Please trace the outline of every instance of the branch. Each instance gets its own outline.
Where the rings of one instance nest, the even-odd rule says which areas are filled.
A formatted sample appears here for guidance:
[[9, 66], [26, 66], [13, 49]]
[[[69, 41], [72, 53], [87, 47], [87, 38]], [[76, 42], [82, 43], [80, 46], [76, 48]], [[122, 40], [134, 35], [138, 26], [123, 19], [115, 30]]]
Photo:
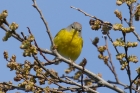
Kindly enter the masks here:
[[[72, 82], [68, 82], [64, 80], [59, 77], [52, 74], [52, 72], [51, 74], [49, 70], [44, 67], [35, 55], [33, 55], [34, 59], [37, 61], [41, 68], [43, 68], [43, 69], [54, 77], [62, 82], [69, 84], [76, 84]], [[88, 89], [88, 90], [94, 93], [99, 93], [89, 88]], [[81, 84], [80, 87], [82, 87]], [[83, 69], [83, 68], [82, 67], [82, 69]]]
[[[75, 86], [69, 86], [71, 87], [58, 88], [56, 89], [57, 88], [53, 88], [55, 89], [59, 91], [63, 91], [67, 90], [76, 91], [81, 89], [81, 87]], [[98, 84], [97, 85], [89, 86], [91, 88], [99, 87]]]
[[51, 43], [52, 46], [54, 46], [54, 44], [52, 36], [50, 32], [50, 30], [48, 26], [48, 24], [43, 15], [41, 11], [38, 7], [36, 3], [36, 0], [32, 0], [33, 2], [33, 7], [36, 8], [36, 9], [40, 15], [41, 18], [44, 23], [46, 28], [46, 32], [48, 33]]
[[[98, 92], [97, 92], [94, 90], [86, 86], [83, 86], [78, 83], [77, 83], [70, 79], [66, 77], [67, 80], [80, 87], [82, 87], [87, 90], [84, 91], [90, 91], [94, 93], [100, 93]], [[83, 89], [82, 88], [82, 90], [83, 90]]]
[[[108, 37], [111, 42], [113, 43], [113, 41], [109, 34], [107, 34]], [[116, 46], [114, 46], [114, 47], [116, 51], [118, 55], [119, 53], [119, 52]]]
[[[92, 79], [95, 80], [100, 81], [102, 84], [103, 85], [107, 87], [120, 93], [124, 93], [124, 91], [117, 87], [111, 84], [110, 84], [103, 79], [101, 78], [97, 75], [93, 73], [86, 69], [84, 69], [83, 73], [84, 73]], [[54, 51], [54, 55], [55, 53], [58, 58], [59, 59], [63, 61], [68, 64], [71, 64], [71, 60], [69, 60], [63, 57], [55, 50]], [[83, 67], [78, 65], [75, 63], [73, 63], [73, 67], [77, 68], [77, 69], [82, 71], [83, 69]]]
[[140, 37], [135, 30], [134, 32], [133, 30], [133, 34], [137, 37], [137, 39], [140, 43]]
[[[129, 86], [124, 84], [120, 82], [116, 82], [108, 80], [108, 82], [112, 84], [116, 84], [120, 85], [124, 87], [124, 89], [129, 89], [130, 87]], [[139, 92], [136, 88], [132, 86], [131, 88], [139, 93]]]
[[[76, 10], [77, 10], [82, 13], [86, 16], [90, 16], [88, 17], [93, 18], [102, 22], [103, 24], [104, 22], [100, 19], [98, 19], [98, 18], [87, 13], [80, 9], [73, 6], [70, 6], [70, 8], [72, 8]], [[137, 31], [133, 31], [133, 33], [137, 38], [137, 39], [140, 43], [140, 36], [135, 32]], [[132, 17], [130, 20], [131, 22], [133, 19]], [[132, 24], [133, 22], [130, 23]], [[111, 22], [110, 24], [112, 25]], [[133, 15], [132, 16], [133, 18]]]
[[[138, 41], [140, 42], [140, 37], [135, 30], [134, 32], [133, 30], [133, 34], [136, 36]], [[125, 17], [124, 20], [129, 26], [129, 23]], [[133, 17], [133, 16], [132, 15], [132, 17]]]
[[[6, 83], [8, 82], [5, 82], [1, 83], [0, 84], [4, 85], [2, 86], [4, 87], [0, 86], [0, 88], [1, 88], [5, 90], [12, 90], [16, 89], [19, 90], [24, 90], [22, 91], [27, 90], [23, 87], [21, 87], [14, 85]], [[51, 92], [59, 93], [63, 93], [62, 92], [56, 91], [54, 89], [50, 89]], [[44, 89], [36, 85], [34, 85], [34, 86], [43, 90]], [[7, 89], [5, 86], [5, 85], [10, 86], [10, 89], [9, 88]], [[32, 92], [31, 89], [30, 92]], [[44, 90], [44, 92], [45, 92], [45, 91]]]
[[115, 70], [115, 68], [113, 64], [111, 54], [108, 47], [107, 36], [104, 36], [104, 37], [106, 44], [107, 50], [109, 57], [110, 60], [109, 61], [111, 65], [112, 70], [111, 68], [111, 70], [114, 75], [117, 82], [119, 82], [119, 80], [117, 74]]
[[130, 84], [130, 88], [132, 86], [136, 79], [137, 80], [140, 76], [140, 74], [138, 74], [135, 78]]
[[[13, 37], [19, 41], [21, 42], [25, 40], [24, 39], [20, 37], [20, 35], [13, 33], [12, 36]], [[40, 52], [41, 51], [46, 54], [49, 54], [54, 55], [53, 52], [47, 49], [44, 49], [40, 48]], [[6, 32], [9, 30], [3, 25], [1, 25], [0, 28], [4, 30]]]
[[[97, 75], [93, 73], [86, 69], [84, 69], [83, 73], [84, 73], [91, 78], [91, 79], [96, 80], [101, 84], [115, 91], [120, 93], [124, 93], [124, 91], [117, 87], [111, 84], [110, 84], [103, 79], [101, 78]], [[46, 27], [47, 32], [51, 41], [52, 47], [54, 45], [53, 42], [52, 37], [50, 33], [50, 31], [48, 27], [48, 25], [43, 16], [41, 12], [38, 8], [36, 4], [35, 0], [33, 0], [34, 4], [33, 6], [36, 8], [40, 15], [42, 20], [43, 20], [44, 23]], [[52, 52], [47, 50], [43, 52], [49, 53], [58, 57], [58, 59], [62, 60], [63, 61], [68, 64], [71, 64], [72, 63], [71, 60], [69, 60], [63, 57], [55, 50]], [[50, 71], [44, 67], [40, 62], [37, 57], [33, 55], [34, 58], [45, 71]], [[82, 71], [83, 69], [83, 67], [78, 65], [74, 63], [73, 62], [73, 67], [74, 67]], [[12, 36], [14, 37], [21, 42], [25, 39], [21, 38], [20, 38], [14, 34]], [[94, 90], [87, 87], [86, 89], [89, 89], [87, 90], [95, 93], [99, 93], [98, 92]], [[66, 81], [56, 76], [55, 76], [52, 74], [55, 78], [61, 81], [66, 82]], [[94, 17], [92, 17], [96, 19], [98, 18]], [[81, 84], [80, 87], [82, 87]], [[100, 20], [99, 18], [98, 20]], [[7, 29], [6, 31], [8, 31]]]
[[97, 20], [101, 21], [103, 24], [103, 21], [94, 16], [91, 15], [87, 13], [80, 9], [73, 6], [71, 6], [69, 7], [77, 10], [84, 14], [86, 16], [88, 16]]
[[[16, 33], [13, 33], [12, 36], [13, 37], [19, 41], [22, 42], [24, 39], [20, 37], [21, 36]], [[8, 30], [4, 25], [0, 25], [0, 29], [1, 27], [6, 33]]]
[[[39, 47], [35, 39], [34, 40], [35, 45], [39, 51], [41, 56], [47, 61], [46, 64], [47, 62], [53, 64], [53, 62], [47, 59], [42, 52]], [[33, 35], [30, 29], [29, 28], [30, 27], [26, 27], [28, 28], [28, 31], [30, 34], [31, 35]]]

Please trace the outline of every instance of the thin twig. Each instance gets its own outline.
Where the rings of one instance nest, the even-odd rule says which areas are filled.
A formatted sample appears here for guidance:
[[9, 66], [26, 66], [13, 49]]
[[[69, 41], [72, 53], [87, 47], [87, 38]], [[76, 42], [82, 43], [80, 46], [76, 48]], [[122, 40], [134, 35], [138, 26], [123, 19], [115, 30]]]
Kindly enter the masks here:
[[[85, 15], [86, 16], [90, 16], [88, 17], [93, 18], [102, 22], [103, 23], [105, 22], [100, 19], [98, 19], [98, 18], [87, 13], [80, 9], [73, 6], [70, 6], [70, 7], [79, 11]], [[137, 39], [140, 43], [140, 37], [135, 30], [134, 32], [133, 30], [133, 34], [137, 37]], [[134, 19], [132, 18], [131, 18], [132, 21]], [[111, 22], [110, 24], [112, 25]], [[131, 16], [133, 17], [133, 15]], [[132, 25], [132, 22], [131, 23]]]
[[[65, 88], [54, 81], [53, 84], [57, 85], [59, 88]], [[45, 78], [47, 81], [51, 81], [43, 74], [42, 74]], [[58, 91], [58, 90], [57, 89], [57, 91]]]
[[[113, 43], [113, 41], [109, 34], [107, 34], [108, 37], [111, 42]], [[118, 55], [119, 53], [119, 52], [116, 46], [114, 46], [114, 47], [116, 51]]]
[[[66, 78], [67, 80], [71, 82], [80, 87], [82, 86], [80, 84], [75, 82], [67, 77]], [[86, 86], [83, 86], [83, 88], [90, 91], [94, 92], [94, 90]], [[94, 93], [98, 93], [100, 92], [96, 92]], [[84, 91], [85, 91], [86, 90], [84, 90]]]
[[106, 44], [107, 50], [109, 57], [110, 60], [109, 61], [111, 65], [112, 69], [113, 72], [112, 72], [114, 75], [117, 82], [119, 82], [119, 80], [117, 74], [115, 70], [115, 68], [113, 64], [111, 54], [108, 47], [107, 36], [104, 36], [104, 37]]
[[103, 21], [94, 16], [91, 15], [87, 13], [80, 9], [73, 6], [71, 6], [69, 7], [77, 10], [84, 14], [86, 16], [88, 16], [97, 20], [101, 21], [103, 24]]
[[[127, 73], [129, 78], [130, 86], [130, 90], [129, 88], [130, 93], [132, 93], [132, 91], [131, 86], [132, 88], [131, 82], [131, 78], [130, 65], [128, 60], [128, 56], [127, 53], [128, 49], [129, 48], [125, 47], [124, 46], [126, 55], [125, 57], [128, 64], [127, 67], [128, 68]], [[133, 12], [132, 14], [133, 10], [133, 4], [129, 5], [127, 5], [129, 9], [130, 18], [129, 19], [129, 26], [130, 28], [133, 24]], [[126, 42], [125, 39], [124, 42]], [[125, 38], [125, 37], [124, 36], [124, 38]]]
[[[108, 82], [112, 84], [116, 84], [120, 85], [124, 87], [124, 89], [129, 89], [130, 87], [129, 86], [124, 84], [120, 82], [116, 82], [108, 80]], [[131, 87], [132, 89], [138, 92], [138, 91], [135, 87]]]
[[135, 78], [130, 84], [130, 89], [131, 87], [137, 78], [138, 79], [140, 76], [140, 74], [138, 74]]
[[50, 32], [50, 30], [48, 24], [43, 15], [41, 11], [38, 7], [36, 1], [37, 0], [32, 0], [33, 2], [33, 7], [36, 8], [36, 9], [40, 15], [40, 16], [42, 20], [45, 25], [46, 29], [46, 33], [47, 32], [51, 42], [51, 45], [54, 46], [54, 44], [52, 36]]
[[[131, 32], [136, 36], [138, 41], [140, 42], [140, 37], [137, 33], [136, 31]], [[124, 20], [129, 26], [129, 23], [125, 17]]]
[[[51, 61], [46, 58], [43, 54], [38, 45], [35, 39], [34, 40], [35, 46], [36, 46], [40, 53], [41, 56], [42, 54], [42, 56], [47, 62], [51, 63]], [[29, 28], [28, 26], [27, 29], [28, 27], [28, 32], [32, 35], [33, 35], [30, 29]]]
[[22, 37], [26, 40], [26, 37], [22, 31], [21, 33]]

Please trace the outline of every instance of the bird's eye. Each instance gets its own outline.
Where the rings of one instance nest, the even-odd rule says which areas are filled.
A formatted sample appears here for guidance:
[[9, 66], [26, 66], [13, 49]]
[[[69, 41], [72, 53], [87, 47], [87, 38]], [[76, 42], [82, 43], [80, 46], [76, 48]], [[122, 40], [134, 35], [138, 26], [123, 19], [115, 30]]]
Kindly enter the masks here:
[[81, 29], [77, 30], [80, 32], [81, 32]]
[[73, 24], [71, 27], [74, 29], [74, 28]]

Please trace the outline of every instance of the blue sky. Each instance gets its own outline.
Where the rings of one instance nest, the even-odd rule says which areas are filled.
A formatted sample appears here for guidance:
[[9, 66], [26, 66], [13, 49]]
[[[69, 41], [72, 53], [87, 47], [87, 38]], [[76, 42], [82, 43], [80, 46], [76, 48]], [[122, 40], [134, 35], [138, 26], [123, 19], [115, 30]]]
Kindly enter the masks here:
[[[37, 3], [39, 7], [42, 11], [46, 20], [47, 20], [52, 36], [54, 37], [57, 32], [61, 29], [68, 26], [70, 24], [74, 22], [78, 22], [82, 24], [83, 29], [82, 30], [82, 36], [84, 40], [84, 43], [82, 52], [80, 56], [75, 63], [79, 63], [83, 58], [86, 58], [88, 63], [86, 66], [86, 68], [95, 73], [101, 73], [104, 79], [107, 80], [115, 80], [113, 75], [106, 65], [105, 67], [104, 62], [98, 59], [98, 54], [97, 50], [91, 43], [90, 38], [92, 39], [96, 36], [100, 38], [100, 42], [99, 45], [104, 45], [105, 43], [103, 38], [102, 37], [101, 31], [94, 31], [90, 29], [89, 22], [90, 18], [86, 16], [78, 11], [70, 8], [70, 6], [74, 6], [81, 9], [86, 12], [97, 17], [102, 20], [105, 21], [111, 22], [112, 24], [116, 23], [120, 23], [119, 18], [118, 20], [114, 14], [114, 10], [118, 9], [122, 11], [123, 18], [129, 18], [129, 13], [128, 8], [124, 3], [122, 6], [118, 7], [116, 4], [115, 0], [80, 0], [58, 0], [60, 1], [52, 0], [38, 0]], [[8, 10], [8, 15], [7, 19], [9, 23], [15, 22], [19, 24], [19, 29], [18, 27], [17, 33], [24, 32], [25, 35], [29, 35], [26, 27], [29, 27], [34, 35], [38, 44], [41, 48], [45, 48], [50, 49], [50, 42], [43, 23], [37, 11], [32, 6], [32, 0], [1, 0], [0, 7], [0, 13], [4, 10]], [[17, 62], [22, 63], [24, 63], [24, 60], [28, 60], [32, 62], [33, 62], [33, 59], [29, 57], [22, 57], [23, 50], [20, 50], [19, 45], [20, 47], [21, 43], [13, 38], [10, 38], [7, 42], [3, 42], [2, 39], [5, 34], [5, 33], [1, 28], [0, 30], [1, 34], [0, 35], [0, 63], [1, 61], [0, 70], [0, 82], [7, 81], [13, 81], [13, 77], [15, 76], [15, 72], [13, 71], [11, 72], [6, 66], [7, 62], [3, 59], [3, 50], [7, 50], [9, 54], [9, 57], [13, 55], [14, 53], [17, 57]], [[128, 79], [128, 77], [125, 70], [123, 71], [120, 70], [121, 65], [120, 67], [119, 61], [117, 61], [115, 57], [116, 53], [115, 50], [112, 45], [110, 41], [109, 44], [109, 49], [112, 55], [113, 62], [119, 78], [123, 83], [128, 84], [129, 84]], [[60, 72], [59, 75], [63, 74], [64, 70], [68, 67], [65, 63], [63, 63], [58, 66], [49, 66], [46, 68], [51, 68], [56, 70], [56, 71]], [[123, 37], [122, 36], [121, 32], [110, 30], [110, 34], [114, 41], [117, 38]], [[133, 78], [137, 75], [135, 71], [136, 68], [139, 67], [140, 63], [135, 64], [131, 63], [131, 70], [132, 78]], [[137, 55], [139, 59], [139, 47], [140, 49], [139, 45], [137, 48], [130, 48], [128, 52], [130, 55], [133, 54]], [[127, 35], [127, 40], [130, 41], [137, 41], [136, 37], [131, 33]], [[116, 93], [107, 88], [102, 88], [98, 89], [100, 93], [106, 93], [105, 92]], [[140, 28], [139, 27], [139, 22], [134, 22], [135, 30], [139, 33]], [[123, 53], [124, 51], [122, 47], [118, 47], [119, 51]], [[49, 59], [53, 59], [53, 57], [48, 55], [45, 56]], [[125, 22], [123, 23], [124, 27], [128, 27], [126, 23]], [[41, 61], [44, 61], [42, 57], [39, 57]], [[17, 91], [19, 90], [14, 90]], [[20, 92], [23, 93], [25, 92]]]

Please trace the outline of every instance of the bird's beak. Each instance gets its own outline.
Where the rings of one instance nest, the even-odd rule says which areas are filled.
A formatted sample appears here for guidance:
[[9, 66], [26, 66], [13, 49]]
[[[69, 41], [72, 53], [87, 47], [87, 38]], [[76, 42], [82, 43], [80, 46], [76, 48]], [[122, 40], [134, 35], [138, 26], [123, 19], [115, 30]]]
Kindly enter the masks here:
[[74, 36], [76, 34], [78, 30], [75, 29], [74, 32]]
[[74, 29], [74, 32], [72, 38], [72, 40], [74, 36], [75, 36], [77, 32], [78, 31]]

